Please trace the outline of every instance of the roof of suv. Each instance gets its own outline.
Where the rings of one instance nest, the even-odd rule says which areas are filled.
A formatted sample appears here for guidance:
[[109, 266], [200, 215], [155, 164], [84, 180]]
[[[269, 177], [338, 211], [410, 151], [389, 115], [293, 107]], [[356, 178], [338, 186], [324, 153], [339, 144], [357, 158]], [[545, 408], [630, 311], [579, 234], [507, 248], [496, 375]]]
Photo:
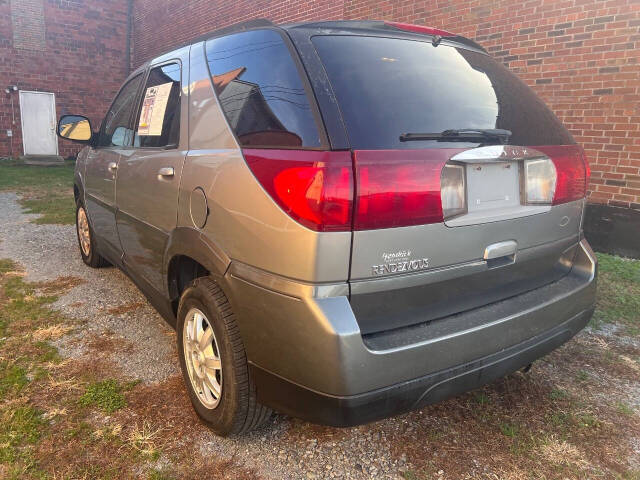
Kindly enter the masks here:
[[446, 40], [455, 42], [481, 51], [486, 53], [485, 49], [475, 41], [459, 35], [440, 29], [426, 26], [388, 21], [372, 20], [333, 20], [329, 21], [304, 22], [276, 25], [286, 30], [297, 29], [309, 30], [311, 34], [316, 34], [320, 33], [325, 34], [371, 34], [375, 35], [388, 34], [407, 36], [428, 36], [434, 38], [446, 38]]
[[449, 41], [487, 53], [485, 49], [478, 43], [465, 37], [436, 28], [387, 21], [371, 20], [337, 20], [276, 24], [266, 19], [258, 18], [214, 30], [190, 40], [181, 47], [219, 36], [231, 34], [254, 29], [273, 27], [281, 28], [285, 30], [307, 30], [310, 36], [316, 34], [370, 34], [374, 35], [389, 34], [410, 37], [421, 37], [428, 36], [439, 41], [443, 38]]

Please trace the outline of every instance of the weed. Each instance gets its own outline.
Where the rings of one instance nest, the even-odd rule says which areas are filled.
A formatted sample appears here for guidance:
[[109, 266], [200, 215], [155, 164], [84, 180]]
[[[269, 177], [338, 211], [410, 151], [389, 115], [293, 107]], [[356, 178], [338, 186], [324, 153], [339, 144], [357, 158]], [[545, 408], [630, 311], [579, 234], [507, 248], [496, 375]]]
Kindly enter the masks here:
[[630, 416], [634, 414], [634, 409], [626, 404], [622, 402], [617, 402], [616, 405], [616, 409], [619, 413], [623, 415]]
[[576, 375], [577, 380], [581, 382], [584, 382], [588, 380], [589, 378], [589, 374], [584, 370], [582, 369], [578, 371], [578, 372]]
[[477, 392], [476, 394], [475, 392], [473, 398], [475, 402], [481, 405], [485, 405], [490, 403], [490, 400], [488, 396], [483, 392]]
[[41, 428], [45, 423], [40, 412], [30, 406], [25, 405], [9, 410], [2, 411], [2, 421], [0, 424], [0, 463], [14, 462], [20, 457], [24, 458], [25, 453], [21, 447], [30, 444], [35, 444], [39, 439], [41, 432]]
[[28, 382], [26, 369], [18, 365], [10, 365], [3, 361], [0, 365], [0, 399], [2, 399], [6, 394], [20, 391]]
[[0, 259], [0, 274], [4, 274], [15, 271], [18, 269], [16, 263], [11, 260], [7, 259]]
[[551, 399], [556, 401], [563, 400], [569, 398], [569, 394], [565, 391], [561, 389], [555, 388], [553, 388], [550, 393], [549, 395]]
[[514, 438], [518, 435], [519, 429], [518, 425], [509, 423], [503, 423], [500, 425], [500, 429], [502, 433], [502, 434], [510, 438]]
[[579, 426], [587, 428], [593, 428], [599, 426], [600, 424], [599, 420], [591, 413], [583, 413], [576, 417]]
[[[148, 476], [148, 480], [174, 480], [175, 478], [174, 476], [167, 472], [156, 469], [152, 469], [154, 470], [151, 470]], [[405, 478], [407, 478], [406, 475]]]
[[115, 379], [109, 379], [88, 385], [84, 394], [80, 397], [79, 402], [81, 406], [96, 406], [107, 413], [112, 413], [122, 408], [126, 405], [126, 401], [124, 395], [122, 394], [123, 388]]
[[143, 422], [141, 429], [137, 427], [129, 434], [128, 441], [130, 446], [141, 454], [153, 460], [157, 460], [160, 455], [160, 449], [156, 444], [156, 440], [162, 430], [161, 428], [153, 429], [148, 422]]

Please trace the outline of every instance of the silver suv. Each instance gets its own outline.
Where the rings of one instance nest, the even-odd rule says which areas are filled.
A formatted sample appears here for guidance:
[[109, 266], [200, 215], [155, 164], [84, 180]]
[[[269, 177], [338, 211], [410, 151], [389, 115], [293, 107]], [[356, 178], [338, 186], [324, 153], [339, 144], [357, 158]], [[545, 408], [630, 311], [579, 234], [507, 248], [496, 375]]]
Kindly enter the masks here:
[[112, 263], [126, 272], [177, 332], [179, 357], [187, 389], [197, 412], [220, 436], [242, 432], [258, 426], [275, 410], [315, 422], [339, 426], [356, 425], [420, 407], [479, 386], [524, 367], [567, 341], [585, 326], [593, 312], [596, 284], [596, 260], [581, 231], [589, 169], [582, 149], [534, 92], [473, 41], [442, 30], [391, 22], [337, 21], [276, 26], [266, 21], [254, 21], [222, 30], [145, 63], [128, 77], [95, 134], [86, 116], [63, 116], [58, 125], [59, 136], [88, 144], [78, 156], [75, 177], [78, 240], [83, 261], [93, 268]]

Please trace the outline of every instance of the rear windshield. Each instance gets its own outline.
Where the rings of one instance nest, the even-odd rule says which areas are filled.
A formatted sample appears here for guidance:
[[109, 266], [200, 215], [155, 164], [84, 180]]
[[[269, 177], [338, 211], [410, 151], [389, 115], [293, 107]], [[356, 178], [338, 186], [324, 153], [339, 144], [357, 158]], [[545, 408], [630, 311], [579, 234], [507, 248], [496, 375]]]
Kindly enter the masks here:
[[341, 110], [353, 149], [394, 149], [434, 147], [438, 148], [453, 145], [431, 140], [401, 142], [399, 138], [402, 133], [437, 133], [449, 129], [471, 128], [492, 129], [498, 128], [513, 131], [509, 143], [524, 146], [541, 145], [574, 144], [572, 137], [555, 116], [526, 84], [486, 54], [441, 44], [435, 47], [429, 42], [390, 38], [359, 36], [314, 36], [312, 41], [324, 65]]

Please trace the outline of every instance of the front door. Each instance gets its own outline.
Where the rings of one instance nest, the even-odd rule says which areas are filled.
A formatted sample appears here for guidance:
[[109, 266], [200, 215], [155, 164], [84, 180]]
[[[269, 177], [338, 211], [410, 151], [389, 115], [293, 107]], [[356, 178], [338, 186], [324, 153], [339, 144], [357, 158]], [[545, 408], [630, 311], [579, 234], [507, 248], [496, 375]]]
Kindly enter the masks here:
[[58, 155], [58, 146], [56, 132], [56, 118], [55, 97], [54, 93], [27, 91], [20, 91], [19, 95], [23, 144], [24, 155]]
[[162, 291], [164, 284], [162, 275], [164, 254], [169, 236], [177, 222], [178, 195], [183, 164], [188, 147], [186, 135], [180, 135], [182, 109], [186, 119], [187, 101], [182, 101], [181, 80], [181, 65], [177, 60], [158, 66], [151, 66], [134, 123], [134, 149], [123, 154], [119, 164], [116, 189], [117, 207], [116, 219], [119, 236], [124, 253], [124, 262], [127, 268], [141, 277], [158, 291]]
[[137, 95], [142, 82], [142, 75], [138, 75], [124, 85], [108, 111], [103, 122], [95, 144], [89, 153], [86, 163], [85, 182], [85, 201], [91, 225], [97, 238], [97, 245], [101, 253], [109, 259], [116, 261], [120, 259], [122, 250], [118, 237], [115, 220], [116, 201], [115, 196], [115, 189], [119, 163], [122, 155], [131, 151], [133, 142], [132, 115], [137, 103]]

